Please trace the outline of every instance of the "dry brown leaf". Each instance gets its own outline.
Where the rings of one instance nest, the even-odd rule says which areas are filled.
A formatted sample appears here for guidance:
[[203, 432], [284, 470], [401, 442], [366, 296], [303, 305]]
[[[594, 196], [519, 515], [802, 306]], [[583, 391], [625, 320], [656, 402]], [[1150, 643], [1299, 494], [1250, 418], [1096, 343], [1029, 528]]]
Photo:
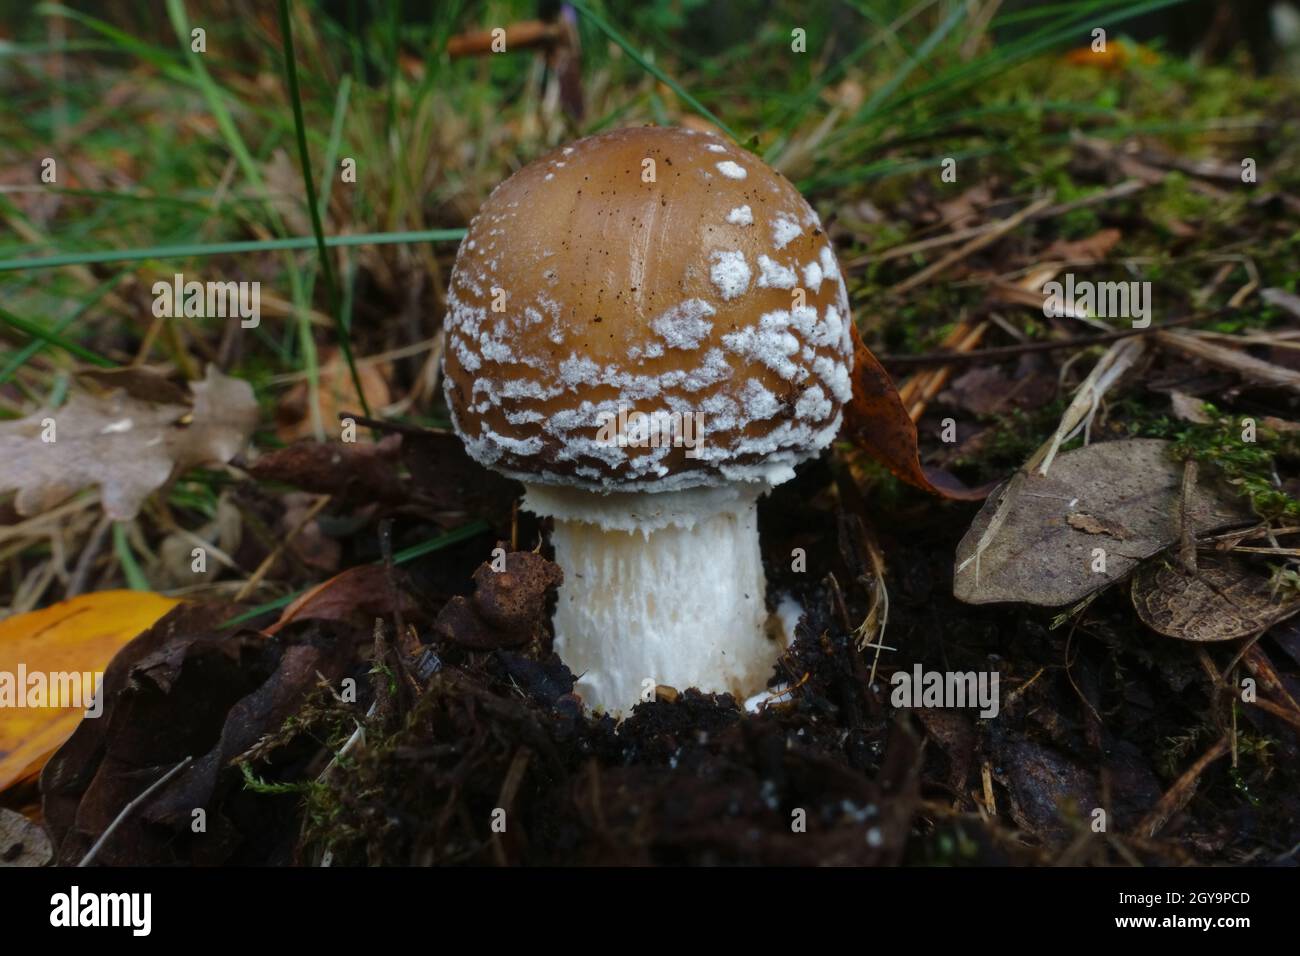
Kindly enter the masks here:
[[[383, 565], [367, 564], [350, 568], [305, 591], [284, 609], [279, 620], [262, 630], [268, 636], [273, 636], [291, 622], [311, 619], [364, 622], [372, 622], [375, 617], [393, 614], [394, 589], [389, 582], [389, 573]], [[407, 594], [400, 592], [395, 595], [408, 615], [416, 609], [407, 603]]]
[[[360, 412], [362, 404], [346, 363], [337, 351], [320, 364], [318, 405], [320, 421], [326, 435], [338, 436], [338, 417], [340, 412]], [[310, 405], [310, 390], [307, 382], [299, 382], [285, 395], [276, 410], [277, 435], [285, 444], [316, 437]], [[366, 362], [357, 364], [358, 377], [370, 408], [374, 410], [389, 404], [391, 400], [385, 372], [379, 363]]]
[[98, 485], [105, 513], [116, 521], [133, 519], [147, 497], [174, 475], [201, 464], [228, 461], [244, 447], [257, 422], [258, 411], [251, 387], [246, 382], [223, 375], [215, 366], [209, 366], [205, 381], [191, 383], [194, 406], [145, 401], [130, 394], [136, 389], [114, 388], [100, 396], [76, 389], [58, 411], [41, 411], [21, 420], [0, 424], [0, 492], [17, 491], [15, 506], [20, 515], [34, 515], [50, 508], [88, 486]]
[[[1138, 563], [1179, 539], [1182, 466], [1168, 454], [1169, 442], [1152, 439], [1132, 439], [1091, 445], [1058, 456], [1048, 475], [1021, 471], [1001, 493], [991, 496], [958, 546], [954, 593], [960, 600], [976, 604], [1010, 601], [1053, 607], [1074, 603], [1096, 590], [1126, 577]], [[1240, 498], [1221, 499], [1213, 488], [1198, 484], [1187, 510], [1193, 534], [1248, 520], [1251, 514]], [[1002, 524], [988, 540], [978, 562], [970, 559], [995, 513], [1001, 515]], [[1098, 518], [1097, 532], [1077, 529], [1069, 518], [1082, 514]], [[1095, 570], [1097, 547], [1105, 551], [1104, 570]], [[1125, 537], [1101, 529], [1102, 517], [1112, 530], [1125, 529]]]
[[891, 471], [896, 477], [926, 491], [942, 495], [927, 479], [920, 464], [916, 428], [887, 372], [862, 341], [855, 326], [851, 326], [855, 347], [852, 398], [845, 408], [842, 435], [852, 441]]
[[1209, 424], [1211, 420], [1209, 415], [1204, 410], [1204, 401], [1179, 391], [1170, 391], [1172, 410], [1177, 419], [1200, 424]]
[[1208, 556], [1198, 560], [1196, 574], [1191, 574], [1175, 564], [1161, 560], [1148, 561], [1134, 576], [1131, 594], [1132, 602], [1142, 621], [1157, 633], [1179, 639], [1202, 642], [1234, 640], [1255, 633], [1300, 611], [1300, 596], [1288, 588], [1275, 594], [1268, 577], [1253, 570], [1247, 562], [1230, 556]]
[[1105, 518], [1082, 513], [1074, 513], [1067, 516], [1067, 523], [1073, 528], [1088, 534], [1104, 534], [1119, 540], [1125, 540], [1128, 535], [1127, 529], [1117, 522], [1111, 521]]
[[1059, 239], [1052, 243], [1043, 254], [1042, 258], [1063, 260], [1082, 263], [1094, 263], [1104, 260], [1121, 238], [1119, 229], [1107, 228], [1079, 240], [1071, 241]]
[[53, 849], [48, 837], [41, 828], [21, 814], [9, 809], [0, 808], [0, 867], [30, 867], [46, 865], [53, 858]]

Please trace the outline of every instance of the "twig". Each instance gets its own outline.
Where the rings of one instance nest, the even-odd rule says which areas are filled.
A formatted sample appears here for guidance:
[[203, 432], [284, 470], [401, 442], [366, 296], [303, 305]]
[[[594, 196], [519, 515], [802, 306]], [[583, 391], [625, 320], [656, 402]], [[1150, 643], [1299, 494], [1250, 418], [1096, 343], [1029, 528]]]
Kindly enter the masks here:
[[192, 762], [193, 756], [188, 756], [151, 785], [124, 807], [78, 864], [78, 867], [86, 867], [96, 856], [113, 833], [126, 818], [152, 795], [161, 788]]
[[1216, 366], [1233, 371], [1252, 381], [1267, 385], [1289, 389], [1294, 392], [1300, 392], [1300, 374], [1293, 370], [1258, 359], [1228, 347], [1213, 344], [1186, 332], [1162, 332], [1155, 337], [1158, 343]]
[[1004, 235], [1018, 227], [1030, 217], [1049, 207], [1052, 197], [1043, 197], [1013, 215], [995, 224], [990, 229], [949, 253], [930, 265], [890, 288], [888, 292], [898, 295], [908, 292], [940, 274], [963, 259], [996, 241]]
[[937, 352], [918, 355], [878, 355], [879, 360], [886, 366], [899, 367], [942, 365], [960, 365], [999, 361], [1025, 354], [1086, 347], [1109, 343], [1126, 338], [1158, 333], [1165, 330], [1212, 320], [1237, 310], [1223, 308], [1214, 311], [1176, 318], [1157, 326], [1127, 329], [1087, 336], [1078, 336], [1047, 342], [1033, 342], [1001, 347], [995, 347], [967, 352]]
[[[951, 377], [952, 369], [947, 366], [927, 372], [923, 372], [909, 379], [899, 390], [899, 396], [913, 421], [919, 421], [928, 403], [936, 396]], [[966, 321], [957, 325], [944, 344], [955, 348], [959, 354], [969, 352], [981, 341], [990, 323], [982, 322], [972, 328]]]
[[91, 570], [100, 555], [112, 522], [108, 515], [103, 515], [96, 525], [78, 560], [65, 591], [65, 599], [77, 596], [84, 590]]
[[1189, 458], [1185, 461], [1179, 508], [1180, 538], [1179, 561], [1185, 571], [1190, 574], [1195, 575], [1197, 571], [1197, 558], [1196, 541], [1191, 519], [1192, 501], [1197, 482], [1198, 472], [1198, 462], [1193, 458]]
[[[561, 25], [539, 20], [515, 22], [503, 28], [503, 49], [510, 51], [548, 46], [566, 41], [566, 34]], [[453, 59], [467, 56], [493, 53], [494, 30], [479, 30], [453, 36], [446, 43], [446, 54]]]
[[[876, 255], [863, 256], [847, 262], [847, 267], [853, 269], [874, 263], [883, 262], [959, 242], [979, 236], [996, 227], [999, 223], [988, 223], [889, 248]], [[1130, 195], [1145, 188], [1147, 184], [1139, 180], [1130, 179], [1097, 193], [1045, 208], [1025, 217], [1024, 222], [1054, 217], [1072, 211]]]
[[234, 597], [236, 603], [244, 600], [253, 592], [285, 549], [310, 522], [314, 520], [330, 499], [330, 495], [322, 495], [289, 533], [263, 560], [253, 574]]
[[1226, 754], [1229, 749], [1229, 739], [1226, 735], [1221, 738], [1186, 771], [1177, 780], [1138, 825], [1137, 832], [1145, 837], [1152, 838], [1165, 826], [1170, 818], [1189, 801], [1194, 794], [1196, 783], [1209, 765]]

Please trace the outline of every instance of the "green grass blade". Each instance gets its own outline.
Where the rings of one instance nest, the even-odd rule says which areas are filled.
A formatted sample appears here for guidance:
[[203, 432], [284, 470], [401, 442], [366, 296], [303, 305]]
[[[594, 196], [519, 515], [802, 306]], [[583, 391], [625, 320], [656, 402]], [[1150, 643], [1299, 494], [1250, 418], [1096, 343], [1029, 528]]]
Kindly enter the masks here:
[[289, 89], [302, 174], [320, 264], [341, 349], [360, 402], [367, 417], [371, 417], [371, 410], [361, 382], [352, 351], [349, 331], [343, 322], [339, 309], [339, 291], [331, 259], [324, 240], [324, 233], [306, 136], [292, 35], [292, 19], [290, 13], [289, 0], [279, 0], [279, 9], [286, 77]]
[[677, 95], [694, 110], [722, 130], [733, 140], [740, 143], [740, 139], [734, 131], [669, 75], [641, 55], [617, 30], [596, 14], [581, 0], [570, 0], [572, 6], [626, 53], [636, 64], [673, 90]]
[[[420, 544], [403, 550], [394, 554], [394, 562], [400, 564], [442, 549], [451, 545], [473, 537], [490, 529], [489, 523], [482, 519], [477, 519]], [[257, 606], [233, 618], [222, 625], [223, 628], [235, 627], [269, 612], [284, 608], [308, 589], [304, 589]]]
[[870, 118], [880, 105], [888, 100], [900, 86], [904, 83], [914, 70], [928, 60], [938, 46], [966, 16], [967, 6], [959, 3], [946, 18], [929, 34], [906, 64], [894, 73], [887, 82], [878, 88], [858, 112], [859, 118]]
[[64, 338], [55, 332], [49, 331], [0, 307], [0, 321], [28, 335], [45, 343], [56, 346], [83, 360], [104, 368], [114, 368], [115, 363], [80, 345]]
[[151, 591], [152, 589], [137, 560], [130, 546], [127, 534], [127, 522], [116, 521], [113, 525], [113, 534], [114, 550], [121, 565], [129, 588], [138, 591]]
[[[135, 249], [69, 253], [45, 257], [12, 259], [0, 261], [0, 272], [129, 261], [210, 256], [282, 250], [300, 250], [313, 248], [316, 244], [315, 236], [273, 239], [173, 245]], [[325, 244], [329, 247], [422, 243], [427, 242], [459, 242], [466, 236], [466, 229], [438, 229], [385, 233], [376, 233], [326, 237]]]
[[400, 564], [410, 561], [490, 530], [490, 525], [484, 519], [477, 519], [423, 543], [395, 552], [393, 558], [395, 563]]
[[[106, 296], [128, 273], [122, 273], [100, 286], [90, 298], [80, 304], [72, 313], [55, 325], [50, 335], [58, 336]], [[52, 342], [49, 338], [39, 338], [29, 343], [11, 357], [0, 372], [0, 385], [5, 384], [24, 365], [34, 356]]]

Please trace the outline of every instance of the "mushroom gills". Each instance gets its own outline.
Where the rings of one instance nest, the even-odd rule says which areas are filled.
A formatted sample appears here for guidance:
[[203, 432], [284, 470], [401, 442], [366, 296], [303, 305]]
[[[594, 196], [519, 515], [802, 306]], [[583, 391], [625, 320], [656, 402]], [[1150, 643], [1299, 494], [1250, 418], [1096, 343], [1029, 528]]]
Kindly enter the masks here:
[[635, 528], [627, 527], [626, 510], [618, 521], [605, 521], [610, 496], [531, 486], [524, 507], [555, 518], [551, 538], [557, 563], [565, 570], [554, 619], [556, 652], [578, 678], [575, 690], [590, 708], [619, 716], [653, 695], [654, 685], [734, 695], [739, 701], [764, 688], [783, 646], [768, 636], [764, 578], [757, 525], [757, 491], [728, 494], [679, 492], [635, 496], [642, 506], [649, 499], [657, 503]]

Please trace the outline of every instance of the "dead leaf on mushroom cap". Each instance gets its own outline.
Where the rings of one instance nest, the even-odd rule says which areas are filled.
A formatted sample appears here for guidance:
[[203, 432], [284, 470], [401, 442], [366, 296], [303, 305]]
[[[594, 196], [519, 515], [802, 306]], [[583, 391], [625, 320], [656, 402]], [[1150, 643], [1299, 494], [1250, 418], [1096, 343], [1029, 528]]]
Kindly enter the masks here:
[[[204, 381], [191, 383], [193, 406], [135, 398], [140, 392], [139, 374], [129, 388], [115, 388], [100, 396], [76, 389], [58, 411], [41, 410], [26, 418], [0, 425], [0, 492], [16, 490], [15, 507], [20, 515], [32, 515], [51, 508], [89, 485], [98, 485], [105, 513], [116, 521], [133, 519], [147, 497], [174, 475], [199, 464], [228, 461], [244, 447], [258, 421], [258, 408], [249, 384], [226, 376], [210, 365]], [[46, 440], [48, 422], [53, 421], [54, 441]]]
[[1234, 640], [1258, 632], [1300, 611], [1300, 594], [1289, 588], [1275, 594], [1269, 578], [1253, 569], [1247, 562], [1231, 556], [1209, 556], [1200, 558], [1194, 575], [1167, 560], [1152, 560], [1139, 569], [1132, 582], [1131, 598], [1138, 615], [1149, 628], [1165, 636], [1191, 641], [1206, 642]]
[[851, 324], [854, 346], [853, 395], [845, 407], [841, 436], [856, 444], [900, 479], [920, 489], [942, 495], [942, 490], [931, 484], [920, 464], [916, 426], [904, 406], [888, 373], [863, 342], [855, 326]]
[[[958, 546], [954, 593], [959, 600], [976, 604], [1009, 601], [1052, 607], [1070, 604], [1107, 585], [1123, 579], [1142, 561], [1179, 539], [1182, 468], [1168, 453], [1170, 443], [1154, 439], [1132, 439], [1085, 446], [1058, 456], [1047, 474], [1020, 474], [989, 499]], [[1220, 492], [1204, 479], [1195, 489], [1187, 512], [1193, 535], [1249, 520], [1251, 515], [1244, 500]], [[976, 561], [975, 548], [1000, 507], [1006, 507], [1006, 519]], [[1105, 551], [1105, 571], [1093, 571], [1096, 548]]]

